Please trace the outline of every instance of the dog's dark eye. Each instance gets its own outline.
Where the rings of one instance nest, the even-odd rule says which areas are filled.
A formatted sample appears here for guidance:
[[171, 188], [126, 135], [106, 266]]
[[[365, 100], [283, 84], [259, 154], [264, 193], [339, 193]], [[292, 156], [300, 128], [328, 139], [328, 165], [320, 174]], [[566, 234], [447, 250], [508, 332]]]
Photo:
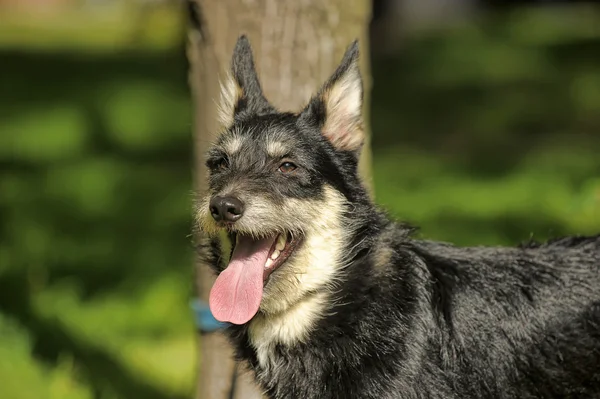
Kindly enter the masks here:
[[293, 171], [297, 168], [295, 164], [286, 161], [281, 164], [279, 168], [279, 171], [283, 173], [289, 173]]
[[229, 165], [228, 161], [226, 158], [222, 158], [215, 163], [217, 164], [215, 164], [218, 169], [222, 170], [226, 169]]

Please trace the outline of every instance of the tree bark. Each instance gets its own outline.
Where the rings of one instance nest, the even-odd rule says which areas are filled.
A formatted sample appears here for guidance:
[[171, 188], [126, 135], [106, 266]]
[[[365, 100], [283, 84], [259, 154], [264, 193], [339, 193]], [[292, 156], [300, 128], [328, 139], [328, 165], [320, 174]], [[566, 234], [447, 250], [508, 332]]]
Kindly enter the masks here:
[[[361, 65], [365, 90], [363, 111], [367, 139], [364, 145], [359, 167], [365, 184], [371, 188], [371, 158], [368, 128], [369, 124], [370, 64], [368, 45], [368, 29], [371, 13], [371, 0], [188, 0], [193, 13], [188, 52], [190, 63], [190, 82], [194, 101], [195, 125], [196, 190], [202, 195], [205, 185], [206, 171], [203, 158], [208, 146], [222, 127], [218, 125], [216, 103], [220, 94], [219, 78], [228, 70], [231, 56], [237, 38], [243, 33], [247, 35], [253, 48], [257, 70], [266, 97], [275, 106], [284, 111], [299, 111], [336, 68], [347, 46], [356, 38], [360, 39]], [[250, 372], [238, 373], [233, 391], [231, 383], [235, 370], [231, 349], [221, 333], [212, 333], [199, 338], [200, 360], [197, 399], [252, 399], [262, 397], [253, 383]], [[206, 265], [197, 265], [197, 288], [199, 297], [206, 301], [214, 279]]]

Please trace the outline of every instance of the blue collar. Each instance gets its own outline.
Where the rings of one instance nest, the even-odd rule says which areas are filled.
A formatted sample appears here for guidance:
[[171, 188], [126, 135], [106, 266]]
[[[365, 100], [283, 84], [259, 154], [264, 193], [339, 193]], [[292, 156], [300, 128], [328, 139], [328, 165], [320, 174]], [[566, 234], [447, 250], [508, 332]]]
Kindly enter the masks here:
[[202, 333], [208, 333], [216, 331], [226, 327], [230, 324], [217, 321], [212, 314], [207, 303], [198, 299], [194, 299], [190, 302], [190, 306], [194, 314], [195, 322], [197, 329]]

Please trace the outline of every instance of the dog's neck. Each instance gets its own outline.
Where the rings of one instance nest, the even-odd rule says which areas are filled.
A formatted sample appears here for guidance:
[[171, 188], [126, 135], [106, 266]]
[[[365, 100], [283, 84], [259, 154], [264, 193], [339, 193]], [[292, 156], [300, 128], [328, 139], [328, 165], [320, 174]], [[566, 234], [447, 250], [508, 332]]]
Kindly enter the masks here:
[[[346, 291], [343, 286], [349, 284], [355, 289], [366, 291], [370, 279], [366, 278], [371, 273], [366, 269], [369, 264], [360, 260], [370, 255], [370, 248], [378, 246], [373, 243], [377, 230], [381, 229], [385, 220], [379, 216], [375, 217], [372, 224], [359, 226], [351, 220], [345, 222], [362, 231], [360, 235], [349, 240], [346, 246], [342, 248], [329, 247], [331, 251], [340, 251], [349, 256], [340, 257], [338, 253], [322, 253], [322, 263], [334, 259], [344, 259], [344, 265], [335, 276], [335, 281], [315, 292], [310, 292], [284, 311], [273, 313], [260, 312], [248, 324], [248, 341], [256, 353], [257, 360], [262, 369], [268, 369], [276, 363], [274, 356], [274, 349], [277, 345], [290, 346], [307, 342], [319, 321], [329, 317], [339, 318], [338, 309], [341, 305], [346, 305], [347, 298], [338, 298], [338, 292]], [[356, 268], [361, 268], [360, 273], [351, 272]], [[362, 277], [356, 278], [359, 273]]]
[[303, 342], [307, 339], [316, 322], [323, 316], [327, 308], [328, 293], [322, 292], [309, 295], [285, 311], [277, 314], [258, 313], [249, 324], [248, 331], [248, 340], [256, 353], [258, 362], [263, 369], [267, 369], [273, 366], [277, 362], [273, 357], [273, 350], [276, 345], [292, 345]]

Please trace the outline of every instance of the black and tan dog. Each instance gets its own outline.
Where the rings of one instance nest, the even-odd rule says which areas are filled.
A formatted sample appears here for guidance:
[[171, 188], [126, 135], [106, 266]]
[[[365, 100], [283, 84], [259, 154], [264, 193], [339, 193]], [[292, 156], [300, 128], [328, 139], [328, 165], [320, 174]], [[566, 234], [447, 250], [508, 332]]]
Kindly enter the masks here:
[[[226, 128], [208, 154], [210, 195], [198, 204], [198, 225], [211, 242], [202, 252], [218, 275], [210, 295], [211, 311], [217, 319], [232, 323], [227, 330], [241, 360], [248, 363], [267, 397], [275, 399], [380, 398], [600, 398], [600, 236], [566, 238], [514, 248], [463, 248], [411, 238], [411, 228], [391, 221], [373, 205], [356, 172], [363, 137], [361, 119], [362, 83], [357, 63], [358, 43], [351, 44], [336, 72], [299, 114], [280, 112], [264, 98], [254, 67], [250, 44], [241, 36], [234, 51], [231, 74], [223, 88], [220, 116]], [[226, 230], [234, 247], [228, 264], [222, 263], [216, 236]]]

